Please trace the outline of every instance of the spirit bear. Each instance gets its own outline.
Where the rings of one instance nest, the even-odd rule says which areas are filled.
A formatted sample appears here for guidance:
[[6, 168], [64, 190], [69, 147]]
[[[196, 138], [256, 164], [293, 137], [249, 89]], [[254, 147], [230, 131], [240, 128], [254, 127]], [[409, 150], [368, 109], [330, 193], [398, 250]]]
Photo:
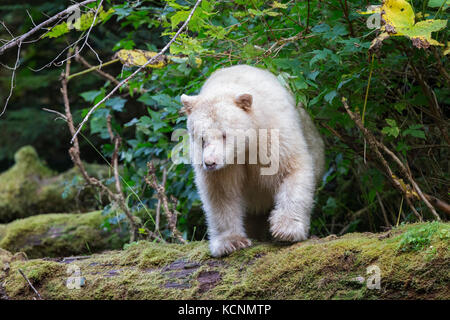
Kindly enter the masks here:
[[196, 183], [206, 216], [211, 254], [216, 257], [222, 256], [251, 245], [250, 238], [260, 238], [269, 231], [275, 240], [294, 242], [307, 239], [310, 226], [310, 217], [316, 185], [322, 177], [324, 164], [324, 144], [318, 132], [306, 111], [300, 107], [296, 109], [293, 97], [271, 72], [245, 65], [238, 65], [221, 69], [213, 73], [205, 83], [197, 96], [181, 95], [182, 108], [187, 116], [187, 123]]

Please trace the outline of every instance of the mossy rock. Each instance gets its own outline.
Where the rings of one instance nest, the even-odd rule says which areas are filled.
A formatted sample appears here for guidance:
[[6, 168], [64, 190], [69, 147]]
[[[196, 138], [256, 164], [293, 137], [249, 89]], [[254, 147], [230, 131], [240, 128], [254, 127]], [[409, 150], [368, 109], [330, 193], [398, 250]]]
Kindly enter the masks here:
[[[46, 259], [10, 262], [10, 268], [0, 281], [0, 290], [10, 299], [33, 299], [35, 295], [18, 271], [22, 269], [44, 299], [449, 299], [449, 260], [450, 223], [424, 223], [405, 225], [382, 234], [354, 233], [339, 237], [332, 236], [322, 239], [315, 239], [292, 245], [261, 243], [219, 259], [211, 258], [206, 242], [193, 242], [186, 245], [153, 243], [142, 241], [128, 246], [125, 250], [108, 252], [85, 257], [50, 260]], [[366, 284], [367, 268], [375, 265], [380, 269], [381, 289], [369, 289]], [[67, 270], [80, 270], [82, 275], [68, 275]], [[80, 284], [79, 289], [68, 289], [68, 284]], [[409, 243], [420, 243], [424, 246], [410, 246]]]
[[0, 225], [0, 247], [14, 253], [19, 252], [25, 252], [29, 258], [50, 257], [59, 257], [71, 255], [89, 254], [109, 249], [120, 249], [129, 239], [128, 233], [124, 225], [122, 230], [118, 229], [108, 230], [102, 229], [101, 225], [105, 218], [99, 210], [95, 212], [79, 214], [45, 214], [17, 220], [5, 225]]
[[[58, 175], [43, 164], [34, 148], [29, 145], [20, 149], [15, 155], [15, 165], [5, 172], [0, 175], [0, 223], [10, 222], [16, 219], [38, 214], [60, 212], [68, 213], [73, 212], [87, 212], [97, 209], [99, 195], [91, 187], [84, 187], [84, 182], [78, 169], [74, 168], [64, 173]], [[89, 173], [98, 178], [108, 178], [111, 174], [106, 166], [96, 165], [86, 165], [86, 168]]]

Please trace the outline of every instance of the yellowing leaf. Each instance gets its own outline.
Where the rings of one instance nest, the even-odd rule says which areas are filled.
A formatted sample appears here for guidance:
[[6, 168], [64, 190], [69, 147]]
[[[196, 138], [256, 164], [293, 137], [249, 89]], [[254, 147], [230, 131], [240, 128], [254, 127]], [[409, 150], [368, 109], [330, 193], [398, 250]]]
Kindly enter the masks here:
[[[411, 28], [414, 24], [414, 12], [412, 8], [409, 3], [405, 0], [385, 0], [382, 6], [382, 17], [385, 22], [385, 30], [390, 33], [396, 33], [395, 30], [405, 28]], [[393, 31], [391, 27], [395, 29]]]
[[[116, 57], [121, 61], [121, 63], [127, 66], [141, 66], [145, 64], [150, 59], [156, 56], [158, 54], [155, 52], [147, 51], [138, 49], [130, 50], [122, 49], [116, 53]], [[169, 56], [163, 55], [159, 56], [155, 62], [146, 66], [149, 68], [162, 68], [168, 64], [173, 62], [177, 63], [181, 63], [187, 61], [189, 57]], [[200, 58], [196, 58], [195, 61], [197, 65], [201, 65], [202, 61]]]
[[274, 1], [272, 5], [270, 5], [274, 8], [280, 8], [284, 9], [288, 8], [288, 5], [287, 4], [283, 4], [277, 1]]
[[403, 179], [397, 177], [396, 175], [392, 174], [392, 178], [398, 183], [405, 193], [408, 198], [413, 198], [420, 199], [418, 194], [417, 193], [410, 185], [405, 183]]
[[407, 36], [412, 39], [413, 45], [419, 48], [426, 48], [431, 45], [435, 45], [442, 46], [444, 45], [435, 40], [431, 38], [431, 32], [438, 31], [446, 27], [447, 20], [435, 20], [432, 19], [428, 20], [420, 21], [410, 28], [403, 29], [401, 34]]
[[421, 48], [427, 48], [431, 45], [440, 46], [444, 45], [431, 38], [431, 33], [446, 28], [447, 20], [437, 20], [431, 19], [425, 20], [415, 23], [415, 14], [410, 4], [405, 0], [384, 0], [381, 8], [376, 8], [366, 12], [368, 13], [375, 12], [380, 12], [383, 25], [380, 29], [383, 32], [376, 38], [372, 42], [370, 49], [376, 48], [381, 46], [383, 40], [391, 36], [405, 36], [411, 39], [414, 47]]
[[[126, 50], [124, 49], [117, 52], [117, 56], [124, 65], [131, 66], [141, 66], [145, 64], [150, 59], [157, 55], [157, 53], [153, 52], [136, 49], [137, 50]], [[147, 65], [147, 67], [152, 68], [161, 68], [167, 65], [168, 60], [166, 56], [159, 56], [155, 62], [155, 63]]]

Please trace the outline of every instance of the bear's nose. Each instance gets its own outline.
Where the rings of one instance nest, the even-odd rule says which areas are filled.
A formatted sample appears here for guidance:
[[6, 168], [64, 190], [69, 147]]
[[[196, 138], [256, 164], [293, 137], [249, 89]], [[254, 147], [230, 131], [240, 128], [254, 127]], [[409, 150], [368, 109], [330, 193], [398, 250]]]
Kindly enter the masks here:
[[216, 162], [209, 160], [211, 161], [206, 161], [205, 159], [204, 163], [207, 170], [214, 170], [217, 166]]

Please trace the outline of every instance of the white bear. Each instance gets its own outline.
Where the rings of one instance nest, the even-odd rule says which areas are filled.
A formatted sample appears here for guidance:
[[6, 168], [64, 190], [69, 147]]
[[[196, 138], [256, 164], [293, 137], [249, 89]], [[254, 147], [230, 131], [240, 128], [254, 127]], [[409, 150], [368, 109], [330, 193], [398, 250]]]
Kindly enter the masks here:
[[187, 115], [187, 126], [189, 134], [196, 183], [206, 216], [211, 254], [216, 257], [222, 256], [251, 245], [248, 233], [264, 234], [264, 225], [268, 225], [271, 234], [276, 240], [296, 242], [307, 239], [310, 226], [310, 218], [316, 185], [322, 177], [324, 164], [324, 144], [308, 113], [300, 107], [296, 109], [293, 97], [286, 88], [282, 86], [273, 74], [265, 70], [245, 65], [237, 65], [215, 71], [205, 83], [197, 96], [181, 95], [183, 110]]

